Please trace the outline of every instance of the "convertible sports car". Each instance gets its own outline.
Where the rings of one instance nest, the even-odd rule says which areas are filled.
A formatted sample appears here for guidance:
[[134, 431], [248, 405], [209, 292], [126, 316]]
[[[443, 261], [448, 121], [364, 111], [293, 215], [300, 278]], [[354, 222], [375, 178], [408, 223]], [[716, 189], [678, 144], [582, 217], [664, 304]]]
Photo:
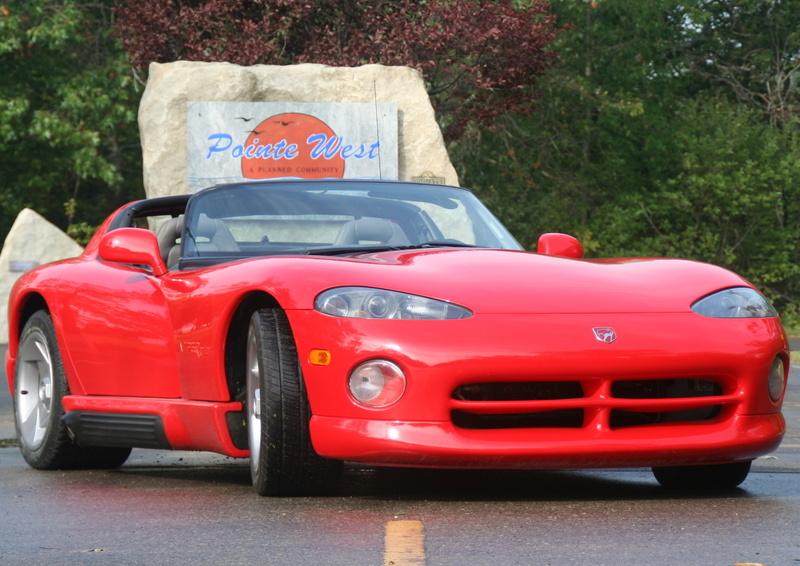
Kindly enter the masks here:
[[774, 308], [747, 280], [717, 266], [676, 259], [584, 259], [580, 242], [565, 234], [543, 234], [536, 253], [526, 252], [469, 191], [460, 188], [387, 181], [318, 180], [257, 182], [217, 186], [191, 195], [142, 200], [124, 206], [105, 221], [81, 256], [31, 270], [20, 279], [10, 296], [8, 370], [22, 455], [34, 469], [121, 466], [133, 447], [205, 450], [250, 459], [254, 489], [261, 494], [317, 493], [332, 488], [343, 460], [390, 466], [504, 468], [589, 468], [649, 466], [664, 486], [732, 487], [746, 479], [751, 460], [778, 447], [786, 427], [780, 411], [789, 365], [787, 338]]

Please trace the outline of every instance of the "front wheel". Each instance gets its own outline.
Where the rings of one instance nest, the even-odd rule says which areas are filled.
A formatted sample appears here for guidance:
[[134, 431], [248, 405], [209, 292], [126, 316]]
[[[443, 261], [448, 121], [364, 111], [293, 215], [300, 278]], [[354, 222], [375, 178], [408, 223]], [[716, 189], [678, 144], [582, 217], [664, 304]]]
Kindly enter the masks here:
[[300, 370], [296, 348], [285, 313], [276, 307], [257, 310], [250, 318], [246, 346], [246, 407], [251, 473], [254, 489], [261, 495], [308, 495], [328, 492], [335, 487], [342, 468], [341, 461], [325, 459], [315, 453], [310, 441], [309, 424], [311, 414]]
[[652, 471], [657, 481], [666, 488], [677, 490], [725, 490], [737, 487], [746, 479], [751, 467], [751, 461], [720, 464], [659, 467], [654, 467]]
[[74, 468], [114, 468], [123, 464], [131, 452], [131, 448], [81, 448], [71, 440], [61, 419], [64, 414], [62, 398], [70, 393], [57, 343], [52, 319], [46, 311], [38, 311], [29, 318], [21, 334], [17, 356], [14, 380], [14, 410], [17, 435], [22, 456], [31, 467], [44, 470]]

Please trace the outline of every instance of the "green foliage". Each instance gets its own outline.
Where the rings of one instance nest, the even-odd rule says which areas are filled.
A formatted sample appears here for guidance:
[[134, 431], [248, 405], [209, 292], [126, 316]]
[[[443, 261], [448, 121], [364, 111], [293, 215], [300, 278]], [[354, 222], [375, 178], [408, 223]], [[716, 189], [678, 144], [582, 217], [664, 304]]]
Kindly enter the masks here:
[[698, 100], [676, 119], [676, 132], [682, 147], [680, 169], [674, 177], [661, 181], [658, 191], [642, 203], [642, 217], [649, 227], [648, 234], [635, 245], [638, 250], [669, 255], [685, 255], [728, 266], [750, 279], [780, 302], [787, 303], [800, 291], [800, 249], [797, 236], [800, 231], [800, 145], [793, 129], [774, 128], [764, 121], [763, 114], [743, 106], [715, 100]]
[[[136, 111], [139, 96], [123, 51], [111, 34], [113, 23], [112, 0], [88, 3], [48, 0], [12, 0], [0, 5], [0, 67], [3, 77], [0, 87], [0, 166], [4, 181], [0, 194], [0, 233], [5, 234], [22, 207], [31, 207], [62, 227], [96, 224], [114, 207], [141, 195], [141, 161], [136, 124]], [[72, 198], [78, 205], [77, 212], [67, 216], [63, 205]]]
[[97, 228], [97, 225], [92, 225], [84, 221], [76, 221], [78, 206], [76, 198], [71, 198], [64, 204], [64, 208], [68, 221], [68, 225], [65, 233], [82, 246], [86, 246]]

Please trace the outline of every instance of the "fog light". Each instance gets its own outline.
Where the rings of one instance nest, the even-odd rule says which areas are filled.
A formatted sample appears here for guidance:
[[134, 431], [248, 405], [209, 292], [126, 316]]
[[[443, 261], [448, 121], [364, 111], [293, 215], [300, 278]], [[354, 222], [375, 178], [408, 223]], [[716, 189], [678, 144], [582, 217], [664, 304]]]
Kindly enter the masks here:
[[349, 390], [354, 399], [360, 403], [372, 407], [386, 407], [398, 401], [404, 393], [406, 385], [406, 377], [400, 368], [392, 362], [384, 360], [372, 360], [361, 364], [352, 371], [349, 380]]
[[778, 402], [783, 394], [785, 382], [785, 378], [784, 363], [782, 357], [776, 357], [771, 367], [768, 381], [769, 393], [773, 402]]

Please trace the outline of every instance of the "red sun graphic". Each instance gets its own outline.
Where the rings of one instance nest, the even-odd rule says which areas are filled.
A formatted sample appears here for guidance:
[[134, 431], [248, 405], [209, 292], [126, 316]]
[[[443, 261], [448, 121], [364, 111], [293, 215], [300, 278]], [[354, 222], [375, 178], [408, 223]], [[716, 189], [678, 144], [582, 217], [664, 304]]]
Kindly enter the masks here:
[[272, 116], [266, 119], [253, 129], [246, 141], [245, 148], [250, 148], [241, 159], [242, 174], [245, 178], [260, 179], [284, 177], [315, 178], [344, 178], [345, 162], [339, 151], [314, 152], [314, 146], [319, 147], [321, 140], [329, 140], [334, 144], [340, 142], [333, 130], [323, 121], [313, 116], [300, 113], [285, 113]]

